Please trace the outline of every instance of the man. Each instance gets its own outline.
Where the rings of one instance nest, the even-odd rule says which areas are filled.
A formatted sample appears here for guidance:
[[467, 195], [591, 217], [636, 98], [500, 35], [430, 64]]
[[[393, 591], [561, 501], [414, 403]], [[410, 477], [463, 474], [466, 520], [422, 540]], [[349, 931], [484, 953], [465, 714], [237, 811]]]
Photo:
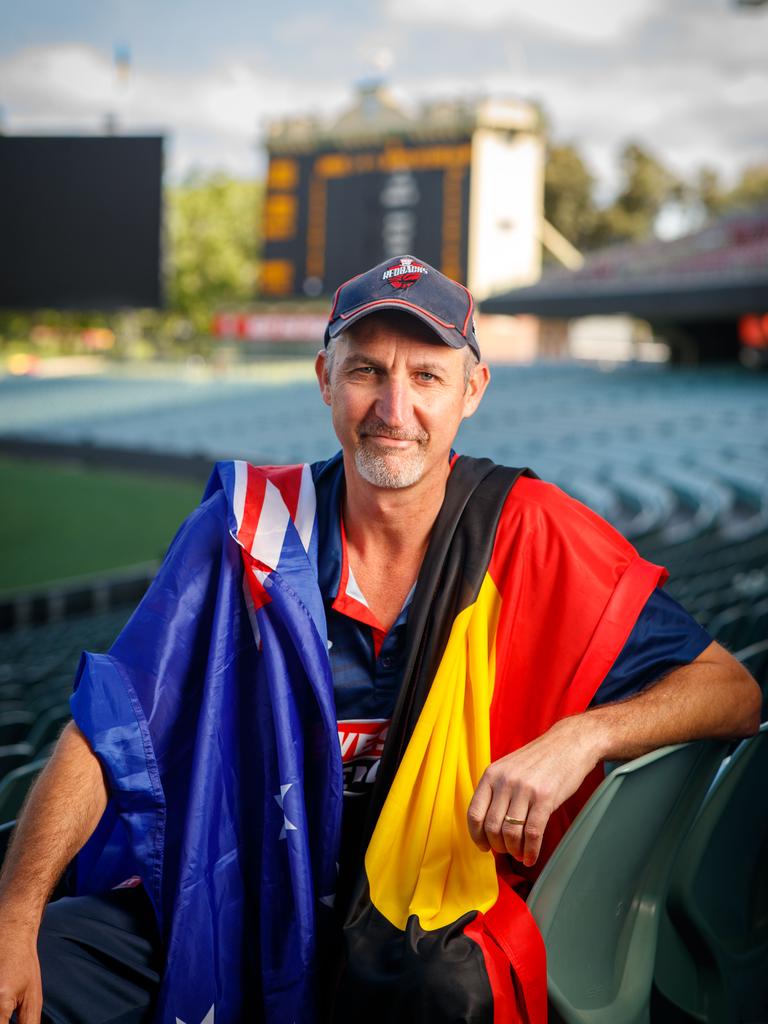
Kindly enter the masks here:
[[[69, 725], [29, 801], [2, 881], [0, 1023], [16, 1009], [20, 1024], [39, 1020], [42, 995], [35, 945], [40, 918], [55, 880], [77, 851], [78, 899], [51, 905], [40, 942], [48, 1020], [180, 1021], [297, 1020], [356, 1018], [361, 1004], [374, 1020], [544, 1020], [542, 945], [522, 900], [537, 869], [597, 780], [599, 763], [700, 736], [746, 736], [757, 728], [760, 694], [752, 678], [657, 588], [665, 577], [597, 516], [532, 475], [454, 456], [450, 448], [461, 421], [476, 410], [490, 379], [476, 340], [469, 292], [414, 257], [401, 257], [343, 284], [336, 295], [316, 373], [342, 447], [341, 456], [305, 469], [220, 465], [202, 505], [179, 532], [154, 585], [108, 656], [83, 657]], [[342, 771], [345, 830], [336, 878]]]

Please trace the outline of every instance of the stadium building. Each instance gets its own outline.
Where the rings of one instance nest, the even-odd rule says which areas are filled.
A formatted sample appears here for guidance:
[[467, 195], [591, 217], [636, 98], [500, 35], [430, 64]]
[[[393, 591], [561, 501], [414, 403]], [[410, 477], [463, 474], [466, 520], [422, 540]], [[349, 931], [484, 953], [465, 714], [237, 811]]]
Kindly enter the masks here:
[[465, 283], [478, 298], [538, 281], [541, 268], [541, 226], [543, 199], [544, 138], [538, 109], [520, 100], [428, 103], [412, 114], [400, 108], [379, 83], [364, 85], [351, 109], [332, 123], [310, 118], [293, 118], [272, 123], [267, 133], [268, 169], [261, 292], [265, 299], [331, 294], [339, 284], [356, 273], [391, 256], [413, 252], [450, 276]]
[[560, 269], [548, 271], [536, 285], [503, 291], [483, 304], [486, 313], [514, 315], [526, 314], [540, 317], [552, 336], [559, 326], [564, 348], [568, 345], [569, 325], [582, 318], [623, 315], [649, 323], [653, 336], [666, 342], [675, 361], [690, 363], [714, 360], [733, 360], [739, 356], [746, 365], [755, 366], [768, 364], [768, 207], [733, 212], [683, 237], [668, 241], [657, 240], [616, 244], [588, 255], [582, 268], [572, 271]]

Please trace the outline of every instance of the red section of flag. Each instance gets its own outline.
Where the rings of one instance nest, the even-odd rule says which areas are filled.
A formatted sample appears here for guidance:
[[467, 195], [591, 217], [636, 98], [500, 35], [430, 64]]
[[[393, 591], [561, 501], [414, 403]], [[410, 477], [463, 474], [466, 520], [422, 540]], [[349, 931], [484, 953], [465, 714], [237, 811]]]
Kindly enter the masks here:
[[250, 555], [263, 505], [267, 479], [265, 475], [261, 473], [252, 466], [247, 465], [247, 480], [243, 516], [238, 535], [240, 543]]
[[266, 466], [260, 467], [271, 482], [279, 491], [288, 510], [291, 519], [295, 521], [297, 513], [302, 480], [303, 465], [299, 464], [286, 466]]

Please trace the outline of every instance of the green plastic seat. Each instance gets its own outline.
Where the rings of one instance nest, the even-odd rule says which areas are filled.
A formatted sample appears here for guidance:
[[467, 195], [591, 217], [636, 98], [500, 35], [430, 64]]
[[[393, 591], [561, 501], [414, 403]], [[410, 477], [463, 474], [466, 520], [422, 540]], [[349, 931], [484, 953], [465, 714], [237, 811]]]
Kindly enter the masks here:
[[768, 637], [739, 650], [735, 655], [738, 659], [751, 673], [757, 681], [764, 693], [768, 690]]
[[0, 782], [12, 771], [34, 760], [36, 752], [34, 748], [27, 742], [8, 744], [0, 746]]
[[34, 750], [37, 753], [57, 739], [63, 727], [71, 718], [71, 711], [68, 703], [58, 703], [41, 714], [28, 734], [26, 740]]
[[761, 719], [768, 719], [768, 638], [761, 641], [754, 643], [738, 652], [735, 655], [753, 676], [760, 686], [762, 694], [762, 700]]
[[548, 962], [548, 987], [550, 1002], [565, 1024], [648, 1024], [659, 916], [665, 900], [670, 869], [680, 842], [687, 831], [726, 752], [727, 744], [709, 741], [663, 748], [615, 768], [593, 795], [562, 840], [532, 890], [527, 902], [545, 940]]
[[35, 720], [34, 714], [28, 710], [7, 709], [0, 712], [0, 745], [5, 745], [23, 742]]
[[665, 911], [661, 923], [654, 983], [666, 1003], [677, 1009], [695, 1021], [725, 1023], [768, 1021], [768, 723], [764, 723], [757, 735], [742, 742], [724, 767], [681, 848], [673, 869]]
[[7, 821], [17, 817], [28, 791], [37, 775], [46, 762], [47, 758], [41, 758], [17, 768], [6, 775], [0, 783], [0, 821]]
[[15, 820], [8, 821], [0, 825], [0, 866], [3, 863], [13, 830], [16, 824]]

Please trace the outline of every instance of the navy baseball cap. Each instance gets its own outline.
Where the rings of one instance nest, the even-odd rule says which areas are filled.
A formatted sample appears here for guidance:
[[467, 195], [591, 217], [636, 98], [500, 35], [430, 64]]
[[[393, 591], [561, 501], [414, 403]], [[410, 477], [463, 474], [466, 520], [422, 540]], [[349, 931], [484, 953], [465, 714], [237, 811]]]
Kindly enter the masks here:
[[441, 341], [456, 350], [468, 345], [480, 360], [480, 353], [473, 316], [474, 304], [470, 291], [415, 256], [406, 255], [389, 259], [342, 284], [336, 292], [324, 339], [325, 346], [348, 327], [367, 316], [385, 310], [395, 310], [412, 315], [420, 320], [436, 334]]

